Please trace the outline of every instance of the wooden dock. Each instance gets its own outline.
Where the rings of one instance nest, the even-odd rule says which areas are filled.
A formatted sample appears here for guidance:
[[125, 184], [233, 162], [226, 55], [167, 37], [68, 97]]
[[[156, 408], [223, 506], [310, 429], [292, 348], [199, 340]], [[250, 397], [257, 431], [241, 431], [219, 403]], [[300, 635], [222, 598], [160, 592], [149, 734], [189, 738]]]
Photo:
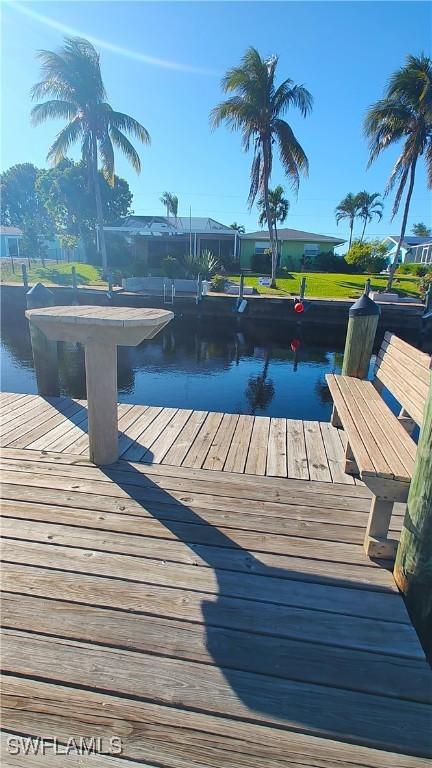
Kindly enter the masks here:
[[[120, 405], [122, 459], [110, 467], [94, 467], [85, 456], [85, 403], [63, 399], [54, 401], [7, 394], [2, 396], [3, 564], [3, 766], [55, 766], [202, 768], [409, 768], [428, 765], [432, 750], [432, 675], [391, 574], [382, 562], [367, 560], [362, 545], [370, 503], [368, 489], [347, 480], [335, 466], [343, 450], [340, 434], [317, 423], [298, 423], [295, 441], [287, 421], [234, 416]], [[104, 755], [93, 757], [11, 755], [7, 734], [54, 739], [65, 746], [69, 739], [102, 739]], [[110, 755], [112, 736], [121, 739], [122, 756]], [[403, 510], [398, 506], [392, 519], [395, 534], [400, 529]], [[249, 437], [241, 440], [240, 419], [250, 419]]]

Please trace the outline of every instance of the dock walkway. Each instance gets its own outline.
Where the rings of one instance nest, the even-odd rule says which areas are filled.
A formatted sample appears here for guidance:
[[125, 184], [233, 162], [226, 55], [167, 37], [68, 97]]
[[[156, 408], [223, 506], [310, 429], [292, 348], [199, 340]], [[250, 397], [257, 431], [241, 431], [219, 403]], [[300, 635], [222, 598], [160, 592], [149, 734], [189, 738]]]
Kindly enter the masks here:
[[[260, 428], [264, 458], [248, 473], [249, 450], [231, 450], [239, 420], [209, 413], [201, 417], [203, 459], [198, 457], [199, 440], [189, 432], [189, 450], [185, 450], [185, 429], [195, 413], [160, 408], [135, 443], [129, 431], [151, 409], [120, 405], [125, 444], [122, 459], [108, 467], [96, 467], [85, 457], [84, 422], [72, 421], [85, 410], [85, 404], [67, 400], [51, 402], [5, 394], [0, 401], [5, 421], [2, 431], [3, 529], [3, 765], [18, 768], [59, 765], [128, 768], [138, 765], [171, 768], [411, 768], [427, 765], [432, 751], [431, 719], [432, 675], [391, 574], [384, 563], [367, 560], [362, 545], [370, 503], [366, 487], [336, 480], [336, 471], [327, 458], [325, 480], [289, 478], [288, 422], [272, 448], [268, 439], [273, 420], [258, 428], [252, 416], [251, 436]], [[100, 739], [107, 755], [94, 757], [12, 755], [8, 749], [8, 734], [53, 738], [63, 745], [70, 739]], [[122, 754], [109, 756], [112, 736], [121, 739]], [[393, 531], [401, 529], [402, 509], [395, 509]], [[310, 451], [306, 456], [309, 479], [316, 470]], [[149, 431], [159, 415], [167, 420], [154, 433]], [[325, 429], [318, 425], [326, 452]], [[66, 422], [74, 432], [70, 444]], [[5, 429], [15, 421], [14, 433]]]

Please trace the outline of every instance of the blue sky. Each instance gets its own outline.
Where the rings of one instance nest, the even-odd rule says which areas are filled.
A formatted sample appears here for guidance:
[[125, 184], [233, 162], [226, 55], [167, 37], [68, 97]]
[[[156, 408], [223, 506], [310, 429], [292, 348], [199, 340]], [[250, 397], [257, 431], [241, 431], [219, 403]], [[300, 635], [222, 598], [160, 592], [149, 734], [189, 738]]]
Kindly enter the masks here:
[[[207, 215], [229, 224], [235, 220], [250, 229], [256, 229], [256, 210], [249, 213], [246, 205], [251, 157], [241, 151], [240, 136], [222, 127], [212, 133], [208, 120], [209, 111], [221, 98], [220, 79], [225, 70], [238, 62], [248, 45], [254, 45], [262, 55], [279, 54], [279, 76], [305, 85], [314, 96], [313, 114], [304, 120], [295, 111], [286, 115], [310, 160], [310, 176], [301, 183], [297, 201], [276, 160], [271, 184], [284, 183], [292, 205], [286, 226], [325, 234], [347, 236], [346, 227], [335, 225], [334, 207], [348, 191], [382, 192], [398, 151], [390, 150], [366, 172], [367, 146], [362, 134], [362, 120], [367, 106], [380, 97], [389, 74], [402, 64], [407, 53], [431, 52], [431, 4], [420, 2], [105, 2], [0, 2], [2, 18], [2, 104], [1, 169], [26, 160], [43, 167], [49, 143], [62, 125], [51, 122], [35, 129], [29, 125], [30, 87], [39, 78], [35, 50], [60, 46], [66, 28], [97, 40], [109, 100], [114, 108], [130, 113], [144, 124], [152, 136], [152, 147], [140, 149], [143, 169], [139, 177], [119, 155], [116, 170], [128, 180], [134, 195], [134, 213], [163, 213], [159, 198], [164, 189], [178, 194], [180, 215]], [[422, 162], [413, 196], [409, 226], [420, 220], [431, 223], [431, 201]], [[390, 224], [391, 198], [386, 201], [384, 221], [371, 223], [368, 233], [382, 235], [398, 231], [402, 213]]]

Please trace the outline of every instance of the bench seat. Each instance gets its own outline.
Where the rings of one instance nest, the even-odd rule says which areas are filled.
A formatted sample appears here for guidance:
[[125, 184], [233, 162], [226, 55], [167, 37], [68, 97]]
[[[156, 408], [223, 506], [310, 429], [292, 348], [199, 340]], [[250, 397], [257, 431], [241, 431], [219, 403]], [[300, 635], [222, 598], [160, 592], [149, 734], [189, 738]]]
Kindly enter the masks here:
[[391, 411], [379, 394], [372, 382], [342, 375], [328, 374], [326, 378], [338, 416], [349, 437], [349, 445], [355, 461], [355, 467], [346, 467], [351, 474], [358, 474], [366, 483], [366, 478], [381, 478], [409, 483], [412, 476], [416, 451], [416, 445], [400, 421]]

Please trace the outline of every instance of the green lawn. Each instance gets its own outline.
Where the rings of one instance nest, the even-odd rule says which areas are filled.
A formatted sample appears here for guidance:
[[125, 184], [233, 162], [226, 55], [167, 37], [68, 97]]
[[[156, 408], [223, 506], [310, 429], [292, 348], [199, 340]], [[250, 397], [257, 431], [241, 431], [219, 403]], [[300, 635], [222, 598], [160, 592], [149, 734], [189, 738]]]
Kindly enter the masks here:
[[[286, 277], [277, 278], [277, 289], [258, 286], [258, 275], [249, 275], [245, 277], [245, 285], [255, 287], [260, 294], [266, 294], [278, 296], [289, 295], [295, 296], [299, 294], [301, 278], [306, 276], [306, 298], [357, 298], [363, 291], [366, 279], [370, 276], [372, 290], [384, 290], [388, 279], [382, 275], [369, 275], [326, 273], [293, 273]], [[419, 278], [402, 276], [396, 278], [393, 285], [394, 292], [411, 297], [419, 297]], [[239, 275], [233, 275], [228, 278], [234, 282], [239, 282]]]
[[42, 266], [41, 262], [32, 261], [30, 270], [26, 261], [20, 259], [15, 265], [15, 272], [12, 271], [10, 259], [0, 261], [1, 277], [1, 282], [11, 282], [22, 283], [22, 276], [21, 263], [25, 263], [27, 267], [28, 278], [31, 286], [37, 282], [42, 282], [47, 285], [72, 285], [72, 266], [75, 266], [76, 270], [78, 285], [106, 285], [106, 281], [101, 281], [101, 268], [90, 265], [77, 262], [65, 263], [46, 262], [46, 267]]

